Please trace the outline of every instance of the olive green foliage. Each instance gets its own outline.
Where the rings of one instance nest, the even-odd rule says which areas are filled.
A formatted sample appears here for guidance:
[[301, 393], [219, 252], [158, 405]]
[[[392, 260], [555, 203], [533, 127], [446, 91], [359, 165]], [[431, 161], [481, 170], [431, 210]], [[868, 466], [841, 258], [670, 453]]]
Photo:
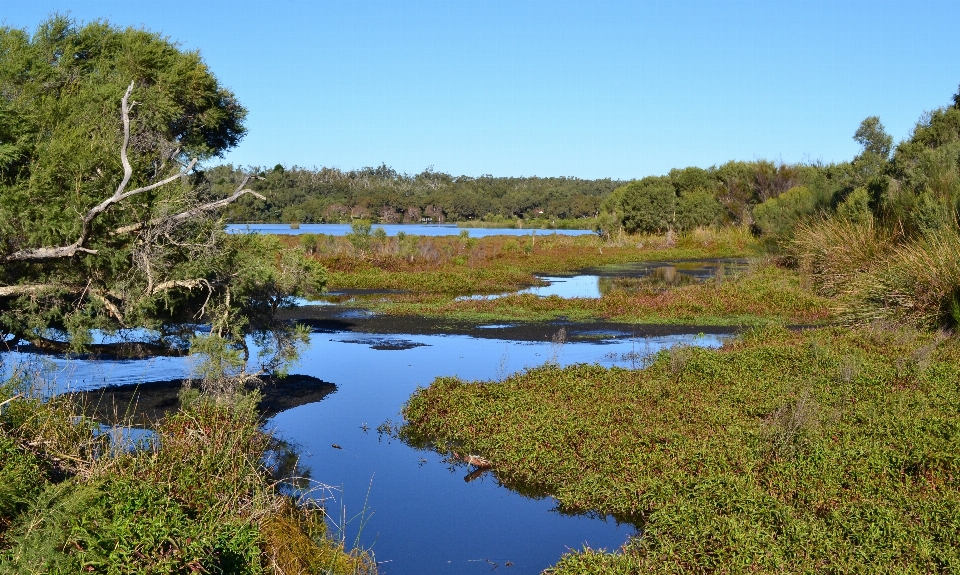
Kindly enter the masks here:
[[615, 192], [616, 203], [615, 207], [621, 225], [627, 233], [653, 233], [664, 232], [672, 227], [676, 208], [676, 193], [668, 178], [650, 177], [627, 184]]
[[944, 226], [956, 226], [957, 211], [960, 202], [960, 109], [950, 107], [935, 110], [927, 114], [918, 122], [911, 137], [897, 146], [891, 159], [884, 169], [885, 180], [876, 186], [877, 207], [883, 217], [890, 222], [897, 222], [908, 232], [928, 232]]
[[637, 524], [642, 534], [615, 555], [594, 551], [568, 554], [554, 570], [559, 573], [816, 572], [952, 572], [960, 569], [960, 351], [956, 340], [883, 326], [868, 330], [824, 329], [799, 332], [770, 328], [749, 332], [718, 350], [679, 348], [658, 353], [644, 370], [579, 365], [561, 369], [551, 364], [497, 381], [472, 383], [444, 377], [416, 393], [405, 406], [402, 436], [414, 444], [448, 453], [450, 449], [478, 454], [492, 461], [499, 480], [525, 493], [553, 495], [562, 511], [610, 513]]
[[754, 208], [753, 213], [756, 225], [762, 235], [766, 237], [779, 239], [791, 235], [798, 221], [813, 214], [817, 208], [817, 199], [811, 191], [805, 186], [797, 186], [776, 197], [771, 198]]
[[37, 496], [42, 488], [45, 477], [42, 462], [32, 454], [21, 450], [12, 437], [1, 435], [0, 440], [0, 547], [4, 539], [4, 533], [8, 527], [4, 522], [9, 522], [10, 518], [22, 513]]
[[686, 231], [715, 224], [721, 215], [722, 207], [712, 192], [702, 188], [696, 188], [681, 193], [676, 202], [676, 210], [675, 225], [678, 230]]
[[316, 287], [323, 281], [319, 268], [299, 258], [300, 252], [277, 253], [276, 246], [261, 238], [227, 236], [213, 209], [201, 209], [214, 199], [194, 175], [186, 175], [161, 187], [124, 198], [86, 222], [91, 233], [79, 252], [55, 257], [28, 255], [39, 249], [65, 247], [81, 239], [86, 214], [113, 195], [122, 181], [121, 151], [124, 135], [120, 100], [132, 85], [128, 154], [132, 172], [126, 192], [175, 176], [190, 159], [205, 160], [222, 154], [243, 137], [246, 111], [218, 82], [196, 52], [187, 52], [158, 34], [139, 29], [120, 29], [101, 21], [80, 25], [62, 16], [53, 16], [33, 33], [8, 27], [0, 28], [0, 158], [0, 284], [9, 288], [0, 297], [0, 331], [56, 350], [88, 350], [93, 328], [109, 333], [136, 326], [152, 330], [151, 350], [161, 353], [185, 344], [196, 322], [216, 324], [214, 329], [241, 346], [243, 334], [275, 330], [272, 312], [296, 292]]
[[[68, 244], [78, 237], [81, 215], [106, 198], [119, 182], [122, 174], [119, 155], [121, 142], [120, 101], [126, 87], [134, 80], [135, 113], [132, 129], [131, 162], [134, 168], [134, 185], [147, 184], [169, 171], [171, 160], [214, 157], [237, 143], [245, 131], [242, 123], [246, 113], [230, 92], [220, 86], [195, 52], [184, 52], [157, 34], [135, 29], [121, 30], [99, 21], [81, 27], [59, 15], [40, 25], [34, 34], [11, 28], [0, 28], [0, 86], [5, 94], [0, 111], [0, 141], [4, 149], [0, 173], [3, 192], [0, 204], [4, 253], [25, 247]], [[151, 215], [149, 202], [142, 198], [125, 204], [132, 214], [110, 212], [97, 222], [107, 230]]]
[[884, 127], [877, 116], [872, 116], [863, 120], [854, 135], [854, 139], [863, 147], [863, 154], [874, 154], [884, 159], [888, 158], [892, 148], [893, 138], [886, 132]]
[[872, 220], [873, 216], [870, 205], [870, 198], [869, 191], [863, 187], [859, 187], [855, 189], [837, 206], [836, 213], [839, 218], [856, 223], [863, 223]]

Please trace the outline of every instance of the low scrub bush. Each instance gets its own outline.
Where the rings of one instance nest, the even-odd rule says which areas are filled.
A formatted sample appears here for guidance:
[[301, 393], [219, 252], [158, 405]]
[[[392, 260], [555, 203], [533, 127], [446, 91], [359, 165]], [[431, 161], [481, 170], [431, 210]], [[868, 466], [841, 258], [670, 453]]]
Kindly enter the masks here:
[[798, 186], [788, 190], [778, 196], [768, 199], [753, 209], [753, 215], [756, 225], [762, 236], [771, 246], [792, 236], [796, 224], [804, 218], [813, 214], [817, 208], [818, 200], [814, 193], [805, 186]]

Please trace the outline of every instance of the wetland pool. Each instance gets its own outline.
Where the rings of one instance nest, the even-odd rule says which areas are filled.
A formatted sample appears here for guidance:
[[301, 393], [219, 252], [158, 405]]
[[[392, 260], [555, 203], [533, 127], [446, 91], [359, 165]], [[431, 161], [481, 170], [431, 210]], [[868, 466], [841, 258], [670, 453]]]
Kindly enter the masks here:
[[[595, 338], [586, 337], [558, 345], [543, 337], [515, 337], [517, 333], [533, 333], [512, 325], [475, 326], [480, 336], [445, 333], [383, 333], [358, 325], [351, 329], [314, 329], [310, 346], [292, 372], [334, 384], [336, 389], [317, 400], [278, 412], [264, 425], [299, 449], [302, 467], [309, 469], [317, 498], [325, 498], [324, 505], [348, 546], [356, 545], [372, 551], [384, 575], [431, 573], [486, 573], [494, 569], [511, 573], [539, 573], [570, 549], [595, 548], [618, 549], [636, 529], [606, 517], [572, 516], [559, 513], [551, 497], [525, 497], [499, 484], [493, 471], [469, 478], [472, 470], [464, 465], [451, 465], [435, 452], [418, 450], [377, 431], [379, 425], [389, 420], [399, 422], [401, 406], [418, 387], [429, 385], [438, 376], [457, 376], [466, 380], [491, 380], [551, 361], [564, 365], [581, 362], [639, 368], [651, 353], [678, 344], [718, 347], [726, 336], [719, 334], [644, 332], [641, 325], [631, 333], [597, 330]], [[111, 385], [159, 382], [188, 376], [190, 367], [187, 358], [98, 361], [47, 357], [42, 359], [59, 392], [89, 390]], [[30, 360], [29, 354], [6, 354], [5, 361]]]
[[625, 263], [589, 268], [573, 274], [556, 275], [536, 274], [537, 279], [548, 283], [542, 286], [533, 286], [514, 292], [503, 294], [460, 296], [458, 300], [499, 298], [506, 295], [531, 294], [543, 297], [556, 296], [567, 299], [574, 298], [598, 299], [604, 295], [618, 291], [635, 291], [640, 289], [676, 287], [742, 273], [749, 266], [749, 260], [736, 258], [712, 259]]

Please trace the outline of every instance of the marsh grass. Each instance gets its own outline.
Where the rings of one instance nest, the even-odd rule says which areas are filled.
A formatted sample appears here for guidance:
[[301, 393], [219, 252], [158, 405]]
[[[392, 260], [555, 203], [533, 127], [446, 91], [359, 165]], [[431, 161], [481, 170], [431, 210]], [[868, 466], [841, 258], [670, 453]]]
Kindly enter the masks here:
[[875, 226], [872, 219], [858, 222], [839, 218], [835, 218], [812, 223], [800, 223], [786, 251], [789, 256], [795, 260], [800, 270], [810, 278], [820, 293], [830, 297], [849, 293], [853, 281], [858, 275], [875, 270], [896, 246], [896, 236], [884, 228]]
[[[405, 424], [400, 435], [415, 445], [432, 446], [443, 453], [451, 444], [490, 458], [501, 481], [524, 492], [553, 495], [563, 511], [607, 513], [636, 524], [643, 534], [615, 553], [587, 550], [564, 556], [554, 573], [821, 572], [955, 572], [960, 570], [960, 347], [957, 340], [901, 328], [896, 330], [831, 328], [793, 332], [770, 326], [753, 329], [718, 350], [662, 351], [646, 369], [632, 370], [585, 365], [537, 368], [497, 381], [471, 383], [444, 377], [413, 395], [404, 409]], [[896, 364], [904, 356], [924, 367], [898, 375]]]
[[847, 324], [864, 326], [878, 322], [929, 329], [950, 328], [960, 324], [960, 234], [955, 226], [941, 227], [916, 236], [907, 237], [893, 230], [875, 225], [872, 219], [854, 222], [838, 217], [814, 223], [800, 225], [787, 251], [803, 275], [821, 295], [836, 298], [832, 307], [839, 319]]
[[741, 256], [759, 254], [759, 247], [747, 230], [732, 228], [724, 230], [700, 229], [678, 236], [622, 236], [614, 241], [605, 241], [596, 236], [568, 236], [549, 234], [522, 237], [496, 236], [481, 238], [459, 237], [419, 237], [405, 234], [369, 242], [364, 249], [359, 249], [350, 238], [307, 234], [282, 238], [289, 245], [302, 245], [307, 252], [323, 263], [330, 273], [328, 284], [329, 289], [362, 288], [399, 289], [421, 294], [466, 295], [476, 293], [500, 293], [535, 284], [534, 273], [563, 273], [603, 264], [650, 260], [686, 259]]
[[664, 290], [652, 288], [633, 291], [613, 290], [598, 298], [579, 298], [541, 297], [531, 294], [514, 294], [496, 298], [458, 300], [441, 296], [427, 297], [412, 295], [402, 295], [376, 306], [377, 311], [390, 314], [436, 316], [483, 320], [548, 320], [563, 317], [572, 320], [601, 319], [634, 323], [717, 325], [753, 325], [765, 323], [812, 324], [831, 319], [831, 301], [803, 287], [801, 277], [797, 272], [769, 263], [754, 267], [734, 278], [721, 282], [700, 282]]
[[856, 277], [851, 283], [850, 295], [843, 304], [840, 317], [851, 323], [864, 324], [879, 321], [924, 328], [952, 327], [960, 323], [960, 234], [954, 227], [936, 231], [898, 246], [873, 269]]

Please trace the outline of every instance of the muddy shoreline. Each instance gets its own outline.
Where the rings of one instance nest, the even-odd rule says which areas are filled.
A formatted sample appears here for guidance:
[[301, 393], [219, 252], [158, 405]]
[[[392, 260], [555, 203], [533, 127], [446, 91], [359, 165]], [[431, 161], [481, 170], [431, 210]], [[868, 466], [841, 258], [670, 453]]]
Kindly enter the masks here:
[[581, 342], [599, 342], [603, 340], [643, 337], [657, 337], [688, 334], [732, 335], [742, 331], [742, 327], [724, 326], [638, 324], [620, 322], [598, 321], [586, 322], [570, 320], [482, 322], [413, 316], [376, 315], [357, 309], [346, 310], [337, 306], [302, 306], [294, 309], [284, 310], [277, 314], [278, 319], [296, 321], [319, 333], [352, 332], [356, 333], [394, 335], [461, 335], [486, 339], [499, 339], [517, 341], [547, 341], [554, 337], [560, 329], [566, 330], [566, 341]]
[[[179, 396], [185, 379], [173, 379], [164, 381], [103, 387], [87, 391], [73, 392], [65, 394], [80, 403], [86, 416], [109, 425], [129, 424], [148, 427], [164, 416], [181, 408]], [[247, 384], [247, 390], [259, 389], [262, 399], [258, 406], [261, 417], [268, 419], [281, 412], [299, 406], [320, 401], [337, 390], [336, 385], [308, 375], [291, 374], [284, 378], [262, 377], [259, 385]]]

